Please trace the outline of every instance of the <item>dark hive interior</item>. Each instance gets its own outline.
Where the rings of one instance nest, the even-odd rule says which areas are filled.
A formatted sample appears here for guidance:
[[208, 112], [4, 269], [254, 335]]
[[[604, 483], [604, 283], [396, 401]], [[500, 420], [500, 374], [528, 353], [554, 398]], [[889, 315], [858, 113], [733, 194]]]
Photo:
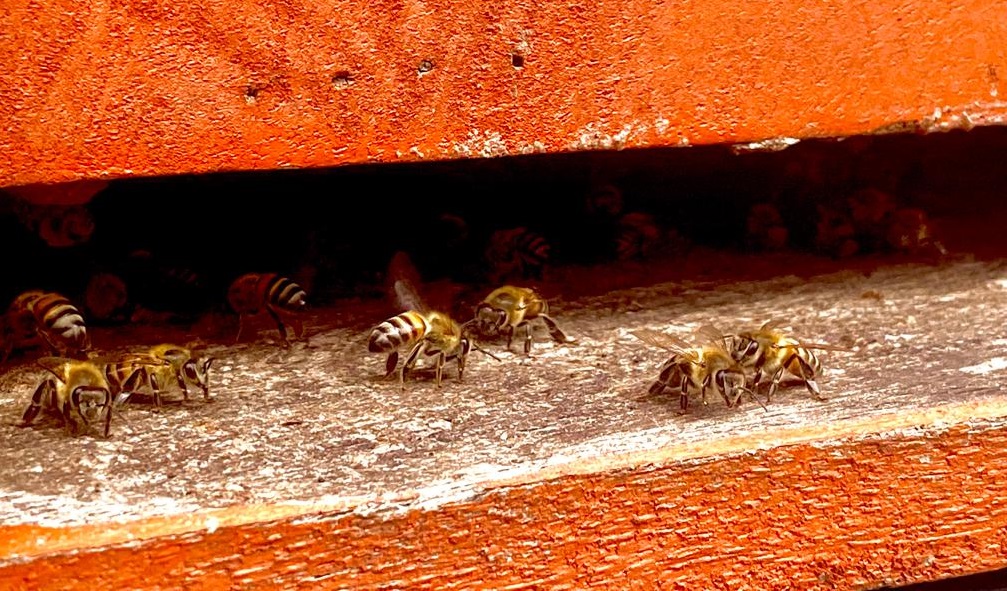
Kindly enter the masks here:
[[[934, 259], [936, 241], [953, 253], [969, 252], [980, 256], [1001, 254], [1001, 234], [994, 218], [1007, 174], [1002, 164], [1007, 134], [994, 127], [965, 132], [810, 140], [780, 151], [742, 153], [723, 146], [519, 157], [400, 165], [358, 166], [327, 170], [244, 173], [115, 181], [85, 206], [92, 228], [53, 247], [39, 236], [46, 217], [63, 215], [61, 208], [31, 207], [7, 196], [0, 207], [5, 252], [11, 252], [0, 300], [9, 301], [24, 289], [46, 288], [81, 297], [95, 273], [112, 273], [125, 281], [132, 304], [173, 314], [182, 322], [207, 312], [228, 312], [223, 298], [230, 280], [247, 271], [276, 271], [303, 282], [314, 305], [329, 306], [343, 298], [383, 296], [383, 277], [394, 251], [409, 252], [425, 281], [447, 280], [481, 290], [499, 278], [541, 284], [560, 283], [567, 298], [609, 287], [593, 270], [583, 274], [591, 279], [580, 285], [574, 268], [598, 265], [621, 287], [663, 276], [715, 272], [724, 266], [720, 256], [791, 252], [802, 261], [774, 271], [785, 275], [830, 259], [854, 268], [872, 257]], [[543, 237], [550, 247], [544, 268], [494, 269], [486, 250], [494, 232], [519, 227]], [[930, 238], [900, 245], [887, 238], [894, 210], [922, 210]], [[91, 317], [92, 324], [115, 320]]]
[[[696, 425], [720, 435], [791, 425], [808, 411], [839, 419], [889, 411], [903, 400], [940, 401], [939, 389], [913, 390], [920, 372], [975, 366], [1002, 324], [990, 285], [998, 285], [1005, 249], [1003, 193], [1007, 183], [1007, 129], [983, 128], [969, 131], [809, 140], [779, 151], [740, 150], [722, 146], [520, 157], [446, 162], [113, 181], [81, 209], [35, 206], [3, 195], [0, 239], [9, 259], [0, 299], [6, 303], [28, 288], [60, 291], [82, 306], [97, 354], [131, 350], [164, 342], [200, 341], [216, 358], [211, 383], [215, 404], [182, 403], [175, 394], [160, 414], [142, 396], [119, 411], [109, 440], [66, 437], [56, 421], [21, 430], [15, 427], [38, 381], [37, 350], [16, 350], [3, 368], [0, 397], [5, 434], [0, 461], [11, 468], [1, 484], [0, 520], [59, 523], [255, 502], [379, 493], [549, 458], [573, 449], [615, 450], [621, 432], [654, 430], [653, 445], [674, 440]], [[634, 341], [627, 331], [645, 326], [685, 333], [706, 322], [732, 327], [781, 316], [806, 338], [891, 355], [882, 366], [832, 356], [825, 387], [840, 400], [826, 407], [796, 392], [763, 410], [752, 403], [730, 410], [714, 404], [680, 418], [676, 402], [638, 400], [667, 354]], [[538, 335], [531, 358], [492, 343], [500, 362], [474, 354], [461, 384], [450, 364], [441, 389], [422, 370], [409, 378], [405, 392], [383, 378], [384, 357], [366, 352], [368, 329], [400, 311], [388, 296], [388, 264], [397, 251], [410, 254], [426, 303], [467, 321], [480, 298], [503, 281], [534, 286], [551, 301], [554, 316], [579, 342], [566, 347]], [[308, 292], [308, 343], [277, 347], [275, 326], [265, 318], [236, 346], [237, 317], [227, 307], [229, 283], [246, 272], [275, 272], [294, 278]], [[976, 370], [963, 387], [994, 393], [996, 376]], [[114, 284], [93, 282], [102, 273], [121, 279], [129, 298], [118, 302]], [[949, 354], [933, 346], [953, 339], [960, 344]], [[882, 393], [878, 403], [852, 403]], [[891, 366], [906, 374], [893, 380]]]

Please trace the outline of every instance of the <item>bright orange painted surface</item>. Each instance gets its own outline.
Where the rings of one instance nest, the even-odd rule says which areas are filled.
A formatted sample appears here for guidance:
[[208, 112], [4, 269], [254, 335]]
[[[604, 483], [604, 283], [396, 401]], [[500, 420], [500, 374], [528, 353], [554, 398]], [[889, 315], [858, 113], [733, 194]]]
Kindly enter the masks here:
[[958, 125], [1003, 121], [1007, 71], [1007, 15], [1001, 3], [978, 0], [900, 2], [896, 0], [791, 0], [784, 2], [574, 0], [546, 3], [527, 0], [500, 2], [308, 0], [265, 2], [242, 0], [105, 2], [6, 0], [0, 14], [0, 186], [85, 179], [242, 169], [263, 169], [600, 148], [738, 142], [783, 136], [845, 135], [935, 116], [939, 124]]
[[[167, 535], [124, 547], [79, 552], [0, 566], [0, 588], [101, 589], [187, 588], [440, 589], [653, 589], [656, 581], [661, 589], [795, 589], [870, 588], [1007, 566], [1007, 512], [999, 501], [1007, 496], [1007, 481], [1001, 474], [1007, 452], [1007, 427], [979, 429], [961, 426], [939, 434], [879, 438], [829, 446], [800, 444], [697, 463], [572, 475], [528, 485], [502, 488], [473, 499], [427, 511], [416, 510], [400, 515], [317, 515], [291, 519], [262, 514], [261, 522]], [[27, 529], [3, 532], [15, 545], [40, 532]]]

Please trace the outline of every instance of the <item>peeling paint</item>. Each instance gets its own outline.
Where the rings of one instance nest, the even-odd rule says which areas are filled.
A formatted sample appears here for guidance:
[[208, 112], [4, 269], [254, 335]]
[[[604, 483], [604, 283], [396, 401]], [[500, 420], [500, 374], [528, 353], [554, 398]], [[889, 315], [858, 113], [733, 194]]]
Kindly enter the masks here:
[[486, 130], [481, 132], [477, 131], [471, 131], [465, 140], [452, 146], [454, 156], [466, 158], [479, 157], [487, 158], [510, 155], [507, 144], [503, 139], [499, 132]]
[[739, 144], [735, 144], [731, 146], [732, 151], [736, 154], [752, 152], [772, 152], [781, 151], [791, 146], [795, 145], [801, 141], [797, 138], [787, 137], [776, 137], [754, 142]]
[[899, 121], [888, 124], [874, 130], [870, 133], [877, 135], [882, 135], [890, 133], [927, 133], [949, 131], [959, 129], [967, 131], [977, 126], [994, 125], [1007, 125], [1007, 102], [999, 101], [997, 102], [975, 102], [969, 105], [954, 107], [948, 106], [935, 108], [931, 115], [914, 121]]
[[625, 124], [615, 133], [607, 133], [601, 123], [591, 123], [576, 132], [577, 139], [569, 145], [571, 150], [621, 150], [626, 146], [630, 139], [637, 135], [645, 134], [647, 129], [646, 124], [635, 124], [629, 123]]

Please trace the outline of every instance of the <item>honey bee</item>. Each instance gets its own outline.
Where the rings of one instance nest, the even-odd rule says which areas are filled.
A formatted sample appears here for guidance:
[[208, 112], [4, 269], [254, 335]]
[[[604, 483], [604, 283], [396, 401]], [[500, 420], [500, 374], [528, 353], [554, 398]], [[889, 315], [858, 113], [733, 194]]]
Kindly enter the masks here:
[[91, 277], [84, 292], [83, 303], [89, 317], [92, 321], [107, 322], [122, 322], [128, 319], [131, 307], [125, 282], [119, 276], [109, 273], [97, 273]]
[[428, 309], [418, 294], [410, 278], [419, 278], [408, 256], [400, 252], [393, 257], [389, 270], [390, 289], [396, 304], [405, 311], [377, 325], [370, 333], [368, 341], [368, 350], [373, 353], [388, 353], [386, 364], [386, 377], [392, 375], [398, 365], [399, 356], [398, 351], [404, 347], [409, 347], [409, 351], [398, 372], [400, 385], [404, 388], [405, 375], [422, 355], [435, 356], [435, 377], [437, 385], [441, 385], [444, 365], [448, 361], [457, 359], [459, 380], [462, 379], [466, 358], [473, 346], [472, 341], [462, 326], [445, 313]]
[[550, 246], [544, 237], [524, 227], [496, 231], [491, 237], [485, 255], [486, 262], [489, 266], [489, 277], [492, 282], [501, 283], [510, 278], [541, 277], [542, 270], [549, 258]]
[[630, 212], [621, 217], [619, 221], [618, 235], [616, 239], [616, 250], [619, 260], [642, 259], [650, 257], [661, 245], [663, 232], [652, 215], [640, 212]]
[[105, 364], [105, 375], [113, 391], [118, 395], [133, 392], [145, 385], [152, 391], [155, 409], [159, 411], [162, 405], [161, 392], [174, 380], [183, 392], [184, 400], [189, 401], [189, 385], [202, 391], [204, 400], [210, 401], [209, 388], [209, 369], [215, 358], [208, 356], [198, 356], [189, 348], [171, 344], [161, 344], [150, 348], [145, 354], [128, 354]]
[[306, 307], [306, 294], [300, 286], [289, 279], [274, 273], [261, 274], [257, 273], [250, 273], [241, 276], [232, 283], [228, 292], [228, 301], [233, 310], [239, 314], [239, 328], [235, 343], [239, 341], [244, 328], [246, 317], [255, 316], [265, 310], [276, 323], [283, 343], [288, 345], [285, 321], [291, 323], [296, 338], [303, 337], [303, 324], [296, 315]]
[[777, 329], [773, 321], [768, 321], [755, 331], [747, 331], [723, 336], [725, 346], [737, 362], [748, 370], [755, 371], [751, 388], [757, 389], [762, 380], [768, 377], [771, 381], [767, 397], [767, 402], [771, 400], [785, 373], [789, 373], [799, 378], [817, 400], [826, 400], [821, 394], [815, 379], [822, 371], [822, 364], [812, 349], [846, 350], [841, 348], [823, 344], [805, 344]]
[[773, 203], [757, 203], [751, 207], [746, 223], [746, 236], [749, 246], [758, 250], [778, 251], [786, 247], [790, 235], [778, 208]]
[[14, 299], [9, 308], [4, 319], [4, 331], [3, 348], [0, 363], [5, 362], [12, 350], [17, 347], [30, 346], [40, 339], [47, 344], [53, 356], [63, 356], [78, 359], [86, 359], [86, 353], [90, 348], [90, 342], [82, 314], [66, 297], [58, 293], [39, 290], [31, 290], [21, 294]]
[[507, 346], [510, 351], [514, 335], [519, 328], [525, 327], [524, 353], [529, 354], [532, 347], [532, 320], [539, 319], [545, 324], [551, 337], [558, 343], [573, 342], [548, 314], [549, 308], [547, 301], [540, 297], [533, 289], [506, 285], [493, 291], [477, 306], [472, 325], [477, 334], [484, 337], [497, 335], [504, 331], [508, 337]]
[[45, 357], [36, 362], [51, 375], [42, 380], [35, 390], [30, 403], [22, 417], [21, 427], [29, 427], [43, 409], [62, 418], [66, 431], [74, 436], [99, 428], [106, 439], [109, 435], [112, 411], [112, 395], [108, 382], [100, 368], [90, 361], [75, 360], [53, 357]]
[[658, 377], [649, 388], [648, 393], [653, 396], [662, 394], [667, 390], [679, 393], [680, 413], [685, 413], [688, 409], [690, 397], [699, 395], [702, 402], [706, 406], [708, 392], [718, 392], [728, 407], [735, 407], [743, 394], [753, 395], [746, 385], [746, 376], [743, 368], [719, 342], [713, 340], [700, 346], [692, 346], [680, 339], [669, 334], [649, 329], [640, 329], [631, 333], [642, 341], [670, 351], [671, 355], [661, 366]]
[[941, 256], [947, 255], [947, 251], [943, 244], [935, 237], [933, 229], [925, 212], [916, 208], [900, 208], [891, 212], [886, 220], [885, 239], [888, 247], [898, 252], [914, 255], [923, 254], [931, 254]]

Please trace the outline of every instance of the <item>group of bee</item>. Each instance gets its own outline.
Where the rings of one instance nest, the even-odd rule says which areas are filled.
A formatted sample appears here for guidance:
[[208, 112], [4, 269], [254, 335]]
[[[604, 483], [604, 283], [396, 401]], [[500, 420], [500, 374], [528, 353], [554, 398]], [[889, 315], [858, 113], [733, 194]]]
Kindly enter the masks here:
[[[34, 423], [43, 410], [61, 418], [68, 435], [78, 435], [97, 430], [105, 437], [109, 436], [113, 411], [137, 393], [152, 397], [156, 412], [162, 408], [162, 392], [174, 382], [182, 390], [185, 402], [189, 401], [189, 387], [202, 392], [204, 401], [210, 402], [209, 371], [215, 358], [202, 352], [198, 343], [190, 343], [185, 346], [169, 343], [155, 345], [142, 352], [103, 356], [93, 355], [91, 342], [83, 315], [68, 298], [56, 292], [33, 290], [22, 293], [15, 298], [2, 318], [0, 363], [5, 362], [14, 349], [28, 349], [41, 345], [51, 354], [35, 361], [47, 373], [37, 386], [19, 424], [26, 428]], [[286, 324], [291, 324], [297, 337], [303, 336], [303, 324], [296, 316], [307, 304], [305, 292], [293, 281], [274, 273], [249, 273], [237, 278], [228, 289], [228, 300], [232, 309], [239, 314], [239, 330], [234, 342], [239, 341], [247, 318], [266, 313], [276, 322], [283, 342], [287, 342]]]
[[[680, 412], [686, 413], [691, 398], [698, 397], [705, 406], [711, 396], [719, 394], [728, 407], [735, 407], [745, 393], [758, 402], [756, 395], [761, 385], [768, 383], [767, 404], [788, 375], [797, 378], [816, 399], [824, 400], [816, 380], [824, 368], [814, 350], [846, 350], [829, 344], [804, 343], [789, 335], [769, 321], [757, 329], [727, 334], [710, 325], [699, 328], [702, 345], [694, 346], [675, 336], [651, 329], [640, 329], [631, 333], [643, 342], [667, 350], [670, 354], [647, 393], [655, 397], [670, 392], [679, 396]], [[371, 353], [387, 353], [386, 377], [396, 372], [403, 388], [406, 374], [422, 355], [434, 357], [435, 381], [440, 386], [446, 361], [457, 360], [459, 381], [463, 375], [466, 357], [473, 348], [497, 358], [478, 347], [477, 341], [506, 336], [509, 351], [516, 334], [523, 330], [525, 355], [531, 352], [533, 321], [540, 321], [556, 343], [574, 343], [550, 316], [548, 303], [533, 288], [505, 285], [494, 290], [477, 305], [472, 319], [460, 325], [445, 313], [426, 309], [408, 278], [394, 280], [392, 291], [397, 302], [408, 309], [376, 326], [369, 335], [368, 348]], [[399, 350], [408, 350], [404, 362], [399, 365]]]
[[[36, 387], [19, 426], [30, 427], [44, 410], [61, 418], [70, 436], [98, 430], [107, 439], [114, 410], [138, 392], [153, 398], [155, 410], [161, 410], [163, 390], [175, 382], [188, 402], [190, 386], [201, 392], [205, 401], [210, 401], [209, 370], [215, 358], [202, 353], [196, 345], [157, 344], [143, 352], [94, 357], [83, 316], [67, 298], [54, 292], [28, 291], [16, 297], [3, 317], [2, 363], [14, 349], [43, 343], [52, 354], [36, 361], [48, 373]], [[458, 380], [462, 379], [468, 354], [475, 349], [498, 361], [498, 357], [478, 346], [478, 342], [505, 337], [510, 351], [515, 337], [522, 339], [524, 354], [532, 352], [534, 323], [542, 323], [555, 343], [575, 343], [550, 315], [548, 302], [533, 288], [507, 284], [492, 291], [476, 306], [472, 318], [460, 324], [446, 313], [426, 307], [408, 273], [394, 273], [395, 266], [410, 269], [408, 258], [402, 252], [392, 261], [390, 288], [402, 312], [378, 324], [369, 332], [368, 351], [386, 354], [385, 378], [396, 375], [401, 386], [421, 358], [432, 359], [436, 385], [441, 386], [446, 363], [456, 361]], [[729, 407], [737, 406], [743, 394], [754, 398], [757, 387], [769, 380], [768, 403], [787, 373], [797, 377], [817, 399], [821, 396], [816, 380], [823, 367], [812, 349], [830, 346], [803, 344], [768, 323], [757, 330], [724, 335], [712, 326], [699, 329], [707, 341], [697, 347], [669, 334], [643, 328], [632, 333], [642, 341], [671, 351], [649, 391], [650, 395], [678, 394], [682, 413], [688, 409], [690, 398], [698, 397], [705, 405], [711, 395], [719, 394]], [[239, 342], [247, 320], [265, 313], [274, 321], [284, 345], [289, 346], [287, 326], [292, 328], [295, 339], [304, 337], [304, 325], [299, 315], [307, 305], [307, 293], [293, 280], [275, 273], [248, 273], [234, 280], [227, 293], [228, 304], [240, 317], [235, 343]]]

